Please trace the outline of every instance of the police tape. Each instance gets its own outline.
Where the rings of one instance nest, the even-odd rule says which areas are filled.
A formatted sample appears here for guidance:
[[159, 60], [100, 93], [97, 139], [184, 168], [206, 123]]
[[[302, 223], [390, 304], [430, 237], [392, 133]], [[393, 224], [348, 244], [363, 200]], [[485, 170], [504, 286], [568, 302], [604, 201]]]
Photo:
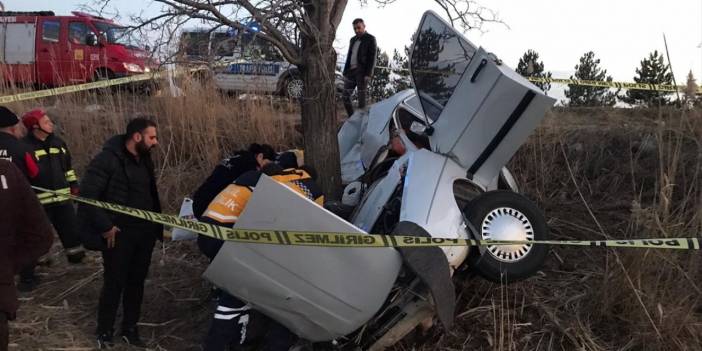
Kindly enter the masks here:
[[[608, 81], [584, 80], [569, 79], [549, 78], [525, 77], [531, 82], [564, 84], [578, 86], [584, 86], [604, 88], [610, 88], [634, 90], [659, 91], [668, 92], [684, 91], [687, 88], [683, 86], [668, 85], [662, 84], [626, 82]], [[698, 89], [698, 92], [702, 93], [702, 89]]]
[[[15, 94], [13, 95], [0, 96], [0, 104], [30, 100], [59, 95], [109, 87], [143, 81], [157, 79], [161, 77], [162, 73], [158, 72], [154, 72], [120, 78], [112, 79], [48, 89]], [[528, 77], [524, 77], [530, 81], [537, 83], [548, 83], [565, 84], [575, 86], [583, 86], [603, 88], [610, 88], [634, 90], [656, 91], [671, 92], [684, 91], [687, 87], [681, 86], [658, 84], [628, 82], [606, 81], [585, 80], [550, 78]], [[376, 67], [376, 68], [389, 70], [397, 72], [410, 71], [407, 69], [401, 69], [389, 67]], [[187, 70], [192, 71], [204, 69], [203, 67]], [[697, 89], [697, 93], [702, 94], [702, 87]], [[224, 66], [222, 64], [212, 66], [214, 67]], [[177, 74], [183, 72], [183, 70], [177, 70]]]
[[700, 244], [698, 238], [669, 238], [585, 241], [577, 240], [536, 240], [528, 241], [506, 240], [481, 240], [454, 238], [435, 238], [400, 235], [366, 234], [351, 233], [253, 229], [231, 228], [186, 219], [175, 216], [81, 197], [33, 186], [33, 188], [45, 193], [51, 193], [58, 197], [68, 198], [82, 203], [152, 222], [172, 227], [187, 230], [220, 240], [244, 243], [266, 244], [296, 246], [331, 247], [363, 248], [392, 247], [416, 248], [424, 247], [475, 246], [510, 245], [548, 245], [571, 246], [610, 247], [692, 250], [700, 250]]
[[[676, 92], [683, 92], [688, 88], [685, 86], [681, 86], [662, 84], [646, 83], [611, 81], [587, 80], [569, 79], [555, 78], [535, 77], [523, 76], [528, 80], [534, 83], [550, 83], [589, 87], [606, 88], [649, 91]], [[408, 72], [410, 69], [404, 69], [380, 66], [375, 68], [388, 70], [395, 72]], [[696, 92], [702, 95], [702, 87], [698, 87]], [[434, 70], [430, 73], [436, 73]]]
[[161, 78], [161, 72], [154, 72], [125, 77], [80, 84], [48, 89], [34, 91], [4, 96], [0, 96], [0, 104], [30, 100], [47, 97], [96, 89], [137, 82]]

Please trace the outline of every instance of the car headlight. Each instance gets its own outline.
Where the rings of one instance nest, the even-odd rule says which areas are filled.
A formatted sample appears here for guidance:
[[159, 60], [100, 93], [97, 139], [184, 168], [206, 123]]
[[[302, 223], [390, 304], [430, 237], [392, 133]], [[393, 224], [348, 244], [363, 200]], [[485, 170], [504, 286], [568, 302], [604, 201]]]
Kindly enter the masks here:
[[147, 73], [151, 72], [150, 68], [146, 67], [144, 70], [145, 73]]
[[144, 71], [139, 65], [132, 63], [123, 63], [124, 68], [129, 72], [133, 72], [140, 73]]

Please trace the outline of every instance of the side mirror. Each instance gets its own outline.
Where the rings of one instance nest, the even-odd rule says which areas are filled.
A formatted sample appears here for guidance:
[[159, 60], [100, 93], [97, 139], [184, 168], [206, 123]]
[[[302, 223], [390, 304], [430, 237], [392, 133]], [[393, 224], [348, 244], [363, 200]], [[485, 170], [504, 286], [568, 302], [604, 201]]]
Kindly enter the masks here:
[[86, 44], [90, 46], [97, 46], [99, 42], [96, 34], [91, 32], [92, 33], [88, 33], [86, 37]]
[[151, 47], [148, 45], [146, 45], [144, 49], [145, 51], [149, 52], [151, 51]]

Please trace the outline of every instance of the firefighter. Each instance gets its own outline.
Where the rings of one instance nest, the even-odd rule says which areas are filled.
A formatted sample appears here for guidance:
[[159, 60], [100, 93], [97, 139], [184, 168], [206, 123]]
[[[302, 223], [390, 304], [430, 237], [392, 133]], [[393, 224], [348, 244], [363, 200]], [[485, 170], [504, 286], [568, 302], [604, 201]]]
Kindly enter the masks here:
[[[68, 194], [78, 195], [78, 179], [76, 173], [71, 164], [71, 155], [65, 142], [54, 134], [54, 124], [50, 118], [43, 109], [35, 109], [23, 114], [22, 121], [28, 132], [25, 143], [31, 147], [39, 167], [39, 175], [31, 180], [32, 185]], [[59, 236], [69, 263], [78, 264], [82, 262], [85, 256], [78, 233], [76, 214], [72, 201], [67, 198], [48, 193], [37, 192], [38, 197]]]
[[[205, 343], [204, 351], [223, 351], [232, 342], [242, 346], [254, 343], [260, 338], [264, 339], [263, 349], [270, 351], [287, 350], [295, 341], [296, 337], [283, 326], [252, 309], [248, 304], [222, 291]], [[235, 224], [251, 196], [254, 188], [262, 173], [267, 175], [322, 206], [324, 198], [319, 188], [307, 171], [297, 168], [285, 169], [276, 163], [270, 163], [258, 171], [251, 171], [243, 174], [232, 184], [228, 186], [214, 198], [203, 215], [202, 221], [231, 228]], [[205, 254], [213, 260], [223, 243], [221, 240], [200, 236], [198, 243]]]

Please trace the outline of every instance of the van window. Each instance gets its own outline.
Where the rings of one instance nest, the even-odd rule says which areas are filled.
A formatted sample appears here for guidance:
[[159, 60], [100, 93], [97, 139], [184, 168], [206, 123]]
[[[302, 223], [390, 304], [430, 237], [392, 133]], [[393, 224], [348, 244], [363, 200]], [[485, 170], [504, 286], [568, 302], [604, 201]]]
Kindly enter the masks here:
[[215, 32], [212, 37], [211, 45], [213, 45], [211, 49], [215, 56], [233, 56], [236, 43], [235, 38], [230, 37], [227, 33], [221, 32]]
[[59, 21], [44, 21], [42, 27], [42, 38], [44, 41], [55, 42], [59, 42], [59, 33], [60, 25]]
[[188, 32], [183, 34], [181, 40], [182, 49], [184, 50], [186, 55], [193, 56], [208, 56], [208, 48], [209, 32]]
[[68, 35], [68, 40], [70, 44], [79, 45], [86, 45], [86, 39], [88, 31], [87, 25], [83, 22], [70, 22], [69, 26]]

